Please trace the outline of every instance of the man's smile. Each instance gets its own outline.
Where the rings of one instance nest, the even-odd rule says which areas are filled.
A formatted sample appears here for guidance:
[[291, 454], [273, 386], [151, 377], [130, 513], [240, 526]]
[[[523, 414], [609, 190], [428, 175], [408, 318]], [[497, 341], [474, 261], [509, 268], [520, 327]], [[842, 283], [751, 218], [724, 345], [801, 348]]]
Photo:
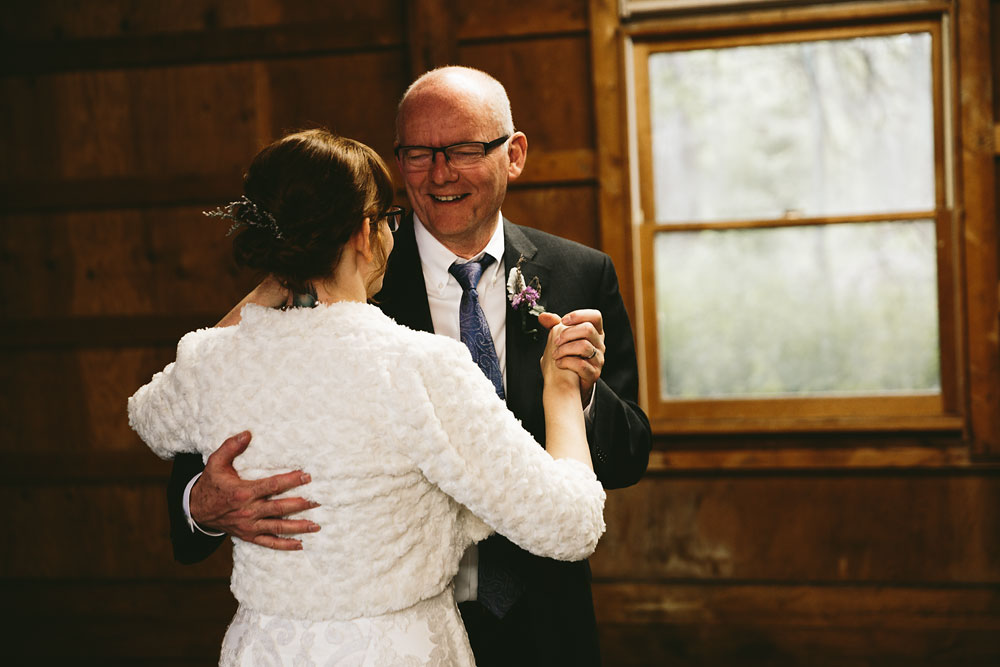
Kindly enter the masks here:
[[434, 201], [443, 203], [454, 202], [465, 198], [469, 195], [468, 194], [444, 195], [439, 195], [431, 194], [429, 195]]

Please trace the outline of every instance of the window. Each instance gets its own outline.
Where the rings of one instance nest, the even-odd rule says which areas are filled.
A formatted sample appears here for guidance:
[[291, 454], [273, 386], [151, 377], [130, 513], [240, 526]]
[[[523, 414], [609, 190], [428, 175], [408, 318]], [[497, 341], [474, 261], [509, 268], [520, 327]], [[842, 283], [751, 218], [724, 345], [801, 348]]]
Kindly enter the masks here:
[[726, 30], [694, 30], [663, 36], [654, 28], [632, 30], [626, 41], [632, 100], [635, 249], [646, 406], [656, 429], [674, 432], [804, 430], [959, 429], [955, 271], [945, 80], [943, 16], [887, 20], [841, 15], [835, 23], [748, 30], [736, 18]]

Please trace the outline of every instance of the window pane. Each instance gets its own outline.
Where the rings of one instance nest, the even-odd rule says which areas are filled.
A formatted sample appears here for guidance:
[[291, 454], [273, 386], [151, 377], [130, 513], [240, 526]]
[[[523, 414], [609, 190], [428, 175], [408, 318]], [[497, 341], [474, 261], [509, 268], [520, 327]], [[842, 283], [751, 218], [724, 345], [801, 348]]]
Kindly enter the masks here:
[[860, 38], [661, 53], [648, 57], [656, 221], [665, 222], [780, 218], [786, 215], [813, 217], [935, 209], [931, 57], [929, 32]]
[[940, 384], [934, 223], [927, 221], [686, 232], [660, 232], [654, 239], [661, 398], [730, 397], [939, 391]]

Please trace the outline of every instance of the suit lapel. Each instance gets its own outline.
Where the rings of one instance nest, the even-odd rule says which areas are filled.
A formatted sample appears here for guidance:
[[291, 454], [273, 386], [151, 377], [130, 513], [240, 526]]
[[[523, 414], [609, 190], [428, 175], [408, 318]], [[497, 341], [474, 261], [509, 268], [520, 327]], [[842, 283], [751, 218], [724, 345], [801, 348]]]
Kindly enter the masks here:
[[[507, 405], [539, 441], [544, 441], [544, 419], [541, 410], [541, 394], [542, 384], [539, 362], [545, 346], [546, 334], [542, 327], [535, 336], [524, 333], [520, 313], [512, 308], [508, 300], [506, 308], [506, 351]], [[390, 256], [382, 290], [374, 298], [383, 312], [398, 323], [416, 330], [433, 332], [433, 328], [422, 269], [414, 235], [412, 217], [407, 217], [394, 235], [395, 247]], [[542, 289], [541, 304], [546, 305], [545, 289], [548, 282], [549, 268], [538, 261], [538, 249], [517, 227], [504, 218], [505, 249], [504, 262], [507, 275], [523, 256], [521, 267], [526, 282], [537, 276]], [[535, 327], [534, 318], [530, 318], [529, 323]]]
[[[507, 405], [529, 431], [541, 440], [544, 422], [541, 415], [541, 378], [539, 363], [546, 342], [546, 331], [530, 316], [528, 320], [529, 328], [538, 328], [538, 334], [525, 334], [520, 312], [513, 309], [508, 298], [507, 305], [506, 332]], [[522, 257], [521, 268], [526, 283], [537, 276], [541, 289], [541, 305], [545, 306], [545, 287], [548, 283], [549, 267], [539, 263], [537, 247], [517, 227], [505, 219], [504, 224], [505, 243], [504, 262], [507, 276]]]
[[404, 219], [394, 236], [395, 247], [390, 255], [382, 290], [375, 297], [375, 301], [384, 313], [399, 323], [412, 329], [433, 332], [433, 324], [427, 298], [424, 279], [415, 239], [412, 216]]

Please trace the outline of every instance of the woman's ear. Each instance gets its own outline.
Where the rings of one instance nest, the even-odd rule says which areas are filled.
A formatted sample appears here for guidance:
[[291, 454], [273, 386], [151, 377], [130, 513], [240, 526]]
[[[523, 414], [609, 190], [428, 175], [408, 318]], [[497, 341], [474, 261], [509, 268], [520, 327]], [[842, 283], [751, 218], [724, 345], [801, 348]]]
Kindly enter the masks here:
[[350, 244], [357, 253], [364, 257], [366, 261], [371, 262], [373, 259], [373, 253], [371, 241], [371, 231], [370, 218], [366, 217], [363, 223], [350, 239]]

